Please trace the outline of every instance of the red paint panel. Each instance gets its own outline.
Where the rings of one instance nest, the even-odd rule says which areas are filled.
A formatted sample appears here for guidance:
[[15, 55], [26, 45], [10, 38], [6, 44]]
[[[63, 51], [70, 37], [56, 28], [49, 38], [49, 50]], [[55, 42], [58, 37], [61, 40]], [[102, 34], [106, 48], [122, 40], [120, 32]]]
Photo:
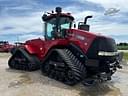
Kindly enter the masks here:
[[45, 58], [46, 54], [48, 53], [50, 49], [56, 46], [66, 46], [70, 43], [72, 43], [80, 47], [85, 53], [86, 55], [86, 53], [88, 50], [88, 49], [93, 41], [96, 37], [96, 35], [91, 33], [80, 30], [73, 29], [69, 29], [71, 30], [67, 30], [72, 33], [72, 34], [65, 39], [50, 40], [44, 41], [46, 40], [37, 39], [26, 41], [25, 46], [26, 50], [31, 54], [35, 54], [40, 60], [44, 60], [42, 59]]
[[25, 46], [26, 50], [31, 54], [35, 54], [41, 61], [43, 59], [51, 48], [55, 46], [63, 46], [68, 45], [68, 40], [63, 39], [51, 40], [46, 41], [39, 39], [33, 39], [35, 40], [30, 40], [25, 43]]
[[70, 36], [69, 41], [72, 42], [81, 48], [85, 53], [85, 55], [88, 50], [93, 41], [97, 36], [96, 34], [91, 33], [87, 31], [80, 30], [76, 29], [71, 29], [68, 31], [72, 33], [72, 36]]

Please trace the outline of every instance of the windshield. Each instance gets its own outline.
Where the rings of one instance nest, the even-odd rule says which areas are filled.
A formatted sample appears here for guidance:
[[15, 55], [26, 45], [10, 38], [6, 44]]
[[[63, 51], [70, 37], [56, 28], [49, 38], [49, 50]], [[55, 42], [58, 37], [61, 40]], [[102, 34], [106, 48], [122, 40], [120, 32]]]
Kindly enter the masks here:
[[60, 18], [53, 18], [47, 21], [45, 25], [45, 33], [46, 31], [45, 36], [47, 39], [57, 38], [55, 37], [61, 37], [59, 38], [64, 37], [64, 30], [69, 29], [71, 28], [72, 20], [70, 18], [66, 17], [62, 17]]

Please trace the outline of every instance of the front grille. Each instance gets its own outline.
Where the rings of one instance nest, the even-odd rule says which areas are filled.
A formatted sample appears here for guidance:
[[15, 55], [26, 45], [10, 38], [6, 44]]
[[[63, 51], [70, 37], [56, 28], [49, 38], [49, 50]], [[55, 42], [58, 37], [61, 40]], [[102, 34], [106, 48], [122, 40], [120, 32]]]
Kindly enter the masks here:
[[[101, 37], [98, 37], [94, 40], [89, 49], [87, 53], [87, 57], [91, 59], [101, 59], [99, 58], [104, 56], [99, 56], [98, 53], [101, 52], [108, 52], [106, 53], [115, 52], [113, 53], [117, 52], [117, 49], [116, 44], [114, 40], [110, 38], [103, 37], [99, 36]], [[114, 56], [107, 56], [110, 57], [116, 57]]]

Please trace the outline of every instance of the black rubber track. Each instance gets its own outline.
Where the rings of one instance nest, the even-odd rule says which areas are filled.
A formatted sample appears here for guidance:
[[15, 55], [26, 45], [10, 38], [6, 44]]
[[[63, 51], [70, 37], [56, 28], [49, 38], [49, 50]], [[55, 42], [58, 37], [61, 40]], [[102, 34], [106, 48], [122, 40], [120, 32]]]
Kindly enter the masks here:
[[74, 65], [74, 66], [78, 68], [82, 76], [82, 79], [86, 77], [86, 69], [85, 65], [81, 63], [78, 59], [78, 57], [77, 59], [75, 55], [73, 55], [73, 54], [70, 50], [66, 49], [65, 48], [66, 53], [70, 58]]
[[[28, 54], [27, 51], [23, 50], [25, 49], [17, 48], [19, 49], [16, 49], [12, 56], [10, 58], [8, 62], [9, 67], [13, 69], [21, 70], [28, 71], [34, 71], [40, 69], [40, 62], [37, 57], [36, 57], [33, 55]], [[19, 62], [18, 62], [14, 59], [16, 58], [25, 59], [25, 62], [21, 62], [23, 61]]]
[[[66, 49], [56, 49], [52, 50], [51, 55], [53, 51], [54, 53], [55, 52], [59, 54], [57, 55], [60, 56], [65, 64], [64, 71], [55, 72], [57, 71], [52, 69], [54, 67], [50, 66], [51, 67], [47, 69], [50, 69], [46, 72], [47, 71], [43, 71], [45, 70], [44, 67], [48, 65], [47, 61], [48, 63], [48, 60], [46, 60], [47, 62], [43, 62], [45, 63], [41, 64], [41, 69], [42, 73], [43, 73], [51, 78], [55, 79], [64, 83], [68, 85], [74, 85], [78, 83], [83, 80], [86, 75], [86, 70], [83, 64], [81, 64], [81, 62], [74, 56], [70, 50]], [[73, 74], [73, 76], [74, 77], [69, 79], [69, 75], [67, 75], [67, 71], [70, 73], [72, 73], [71, 77]], [[50, 54], [49, 57], [51, 56], [52, 57]], [[49, 60], [50, 62], [50, 59]]]

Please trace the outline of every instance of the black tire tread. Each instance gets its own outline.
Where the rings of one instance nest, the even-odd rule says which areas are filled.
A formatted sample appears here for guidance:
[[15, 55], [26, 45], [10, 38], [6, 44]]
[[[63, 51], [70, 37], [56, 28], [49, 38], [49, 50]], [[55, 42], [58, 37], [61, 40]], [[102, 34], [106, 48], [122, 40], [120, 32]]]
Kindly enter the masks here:
[[[37, 57], [36, 57], [33, 55], [28, 54], [24, 49], [20, 49], [20, 48], [14, 51], [16, 52], [12, 55], [8, 61], [8, 66], [12, 69], [22, 70], [27, 71], [34, 71], [40, 69], [40, 62]], [[12, 60], [13, 62], [13, 59], [17, 53], [18, 51], [23, 52], [21, 53], [25, 55], [23, 56], [27, 56], [26, 57], [30, 62], [30, 64], [25, 64], [27, 65], [23, 64], [13, 64]], [[31, 65], [31, 63], [32, 63], [32, 64]]]
[[86, 75], [86, 70], [84, 65], [82, 64], [81, 63], [75, 56], [76, 55], [72, 55], [74, 54], [69, 50], [67, 49], [55, 49], [60, 55], [71, 69], [74, 73], [76, 81], [76, 83], [81, 82], [79, 81], [83, 80]]

